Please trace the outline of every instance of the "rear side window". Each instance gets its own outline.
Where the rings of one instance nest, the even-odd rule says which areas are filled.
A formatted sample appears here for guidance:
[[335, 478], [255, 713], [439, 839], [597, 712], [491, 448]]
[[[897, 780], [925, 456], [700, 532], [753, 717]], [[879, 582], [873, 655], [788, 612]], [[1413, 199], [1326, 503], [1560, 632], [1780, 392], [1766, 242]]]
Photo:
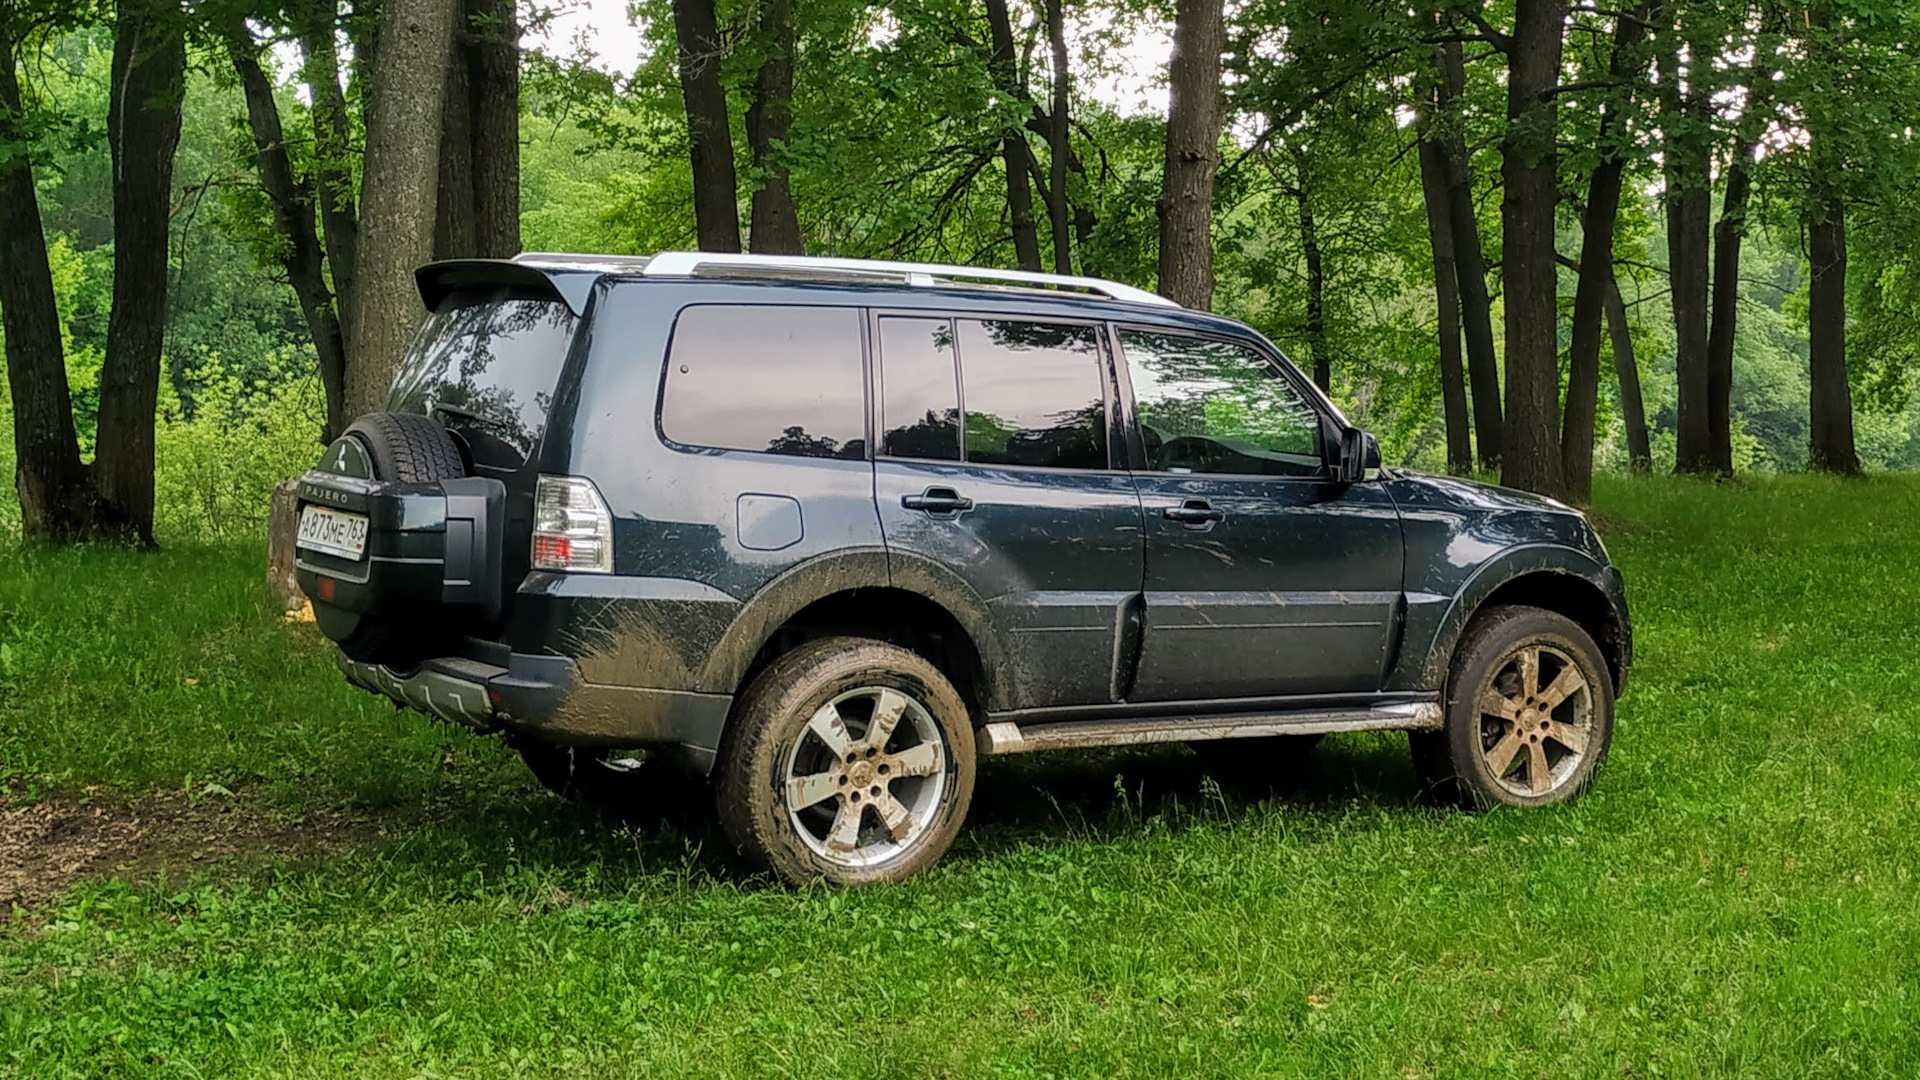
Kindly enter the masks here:
[[888, 456], [929, 460], [963, 460], [974, 464], [1086, 469], [1108, 469], [1106, 414], [1097, 333], [1091, 326], [1037, 322], [887, 316], [879, 320], [882, 402], [882, 453]]
[[866, 457], [864, 375], [860, 310], [848, 308], [753, 305], [698, 305], [681, 311], [669, 345], [660, 416], [661, 431], [668, 440], [685, 446], [745, 450], [795, 456], [858, 460]]
[[958, 320], [965, 424], [965, 460], [976, 463], [1083, 469], [1108, 468], [1105, 409], [1096, 333], [1092, 326], [1008, 321]]
[[521, 458], [529, 454], [543, 432], [558, 376], [568, 350], [576, 319], [565, 304], [551, 300], [511, 298], [504, 292], [472, 290], [453, 293], [431, 314], [402, 362], [388, 400], [387, 411], [423, 414], [440, 407], [451, 420], [480, 428], [513, 447]]

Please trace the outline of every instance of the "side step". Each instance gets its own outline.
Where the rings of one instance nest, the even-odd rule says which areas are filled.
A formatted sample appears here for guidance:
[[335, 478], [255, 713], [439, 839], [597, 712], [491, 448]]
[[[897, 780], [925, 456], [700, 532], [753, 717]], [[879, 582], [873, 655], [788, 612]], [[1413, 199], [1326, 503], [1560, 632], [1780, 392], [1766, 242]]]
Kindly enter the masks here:
[[1440, 705], [1430, 702], [1383, 705], [1364, 709], [1323, 710], [1273, 714], [1257, 714], [1042, 723], [1023, 726], [1010, 721], [990, 722], [981, 731], [978, 746], [982, 754], [996, 755], [1050, 750], [1299, 734], [1316, 734], [1376, 730], [1429, 730], [1441, 728], [1445, 722]]

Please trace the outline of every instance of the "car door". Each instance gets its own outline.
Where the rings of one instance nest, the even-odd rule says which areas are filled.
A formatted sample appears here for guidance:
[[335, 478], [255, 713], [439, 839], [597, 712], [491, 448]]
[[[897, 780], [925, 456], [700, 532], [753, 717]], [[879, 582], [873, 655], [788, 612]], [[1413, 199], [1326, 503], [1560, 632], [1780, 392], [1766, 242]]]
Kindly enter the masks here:
[[896, 581], [913, 562], [957, 575], [984, 604], [1008, 664], [996, 674], [999, 709], [1101, 704], [1116, 699], [1128, 605], [1141, 591], [1143, 547], [1139, 501], [1129, 474], [1110, 459], [1109, 399], [1114, 396], [1097, 324], [1062, 320], [878, 313], [874, 318], [878, 415], [875, 493]]
[[1143, 644], [1130, 700], [1161, 701], [1355, 693], [1378, 690], [1396, 630], [1404, 574], [1399, 516], [1382, 484], [1336, 482], [1328, 466], [1327, 429], [1333, 427], [1291, 369], [1249, 342], [1144, 328], [1119, 327], [1114, 331], [1138, 439], [1135, 475], [1144, 514], [1146, 561]]

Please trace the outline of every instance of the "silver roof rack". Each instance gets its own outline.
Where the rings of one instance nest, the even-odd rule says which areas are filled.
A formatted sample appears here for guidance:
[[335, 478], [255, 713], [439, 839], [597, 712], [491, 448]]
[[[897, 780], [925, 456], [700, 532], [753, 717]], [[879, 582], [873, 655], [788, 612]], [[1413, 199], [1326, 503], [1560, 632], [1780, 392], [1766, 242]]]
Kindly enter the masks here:
[[539, 268], [595, 271], [617, 273], [640, 273], [651, 260], [645, 256], [634, 256], [544, 252], [523, 252], [513, 256], [511, 262]]
[[1167, 307], [1179, 307], [1171, 299], [1128, 285], [1091, 277], [908, 262], [803, 256], [672, 251], [661, 252], [644, 261], [639, 273], [651, 277], [696, 276], [733, 271], [814, 278], [873, 278], [904, 279], [909, 286], [932, 287], [944, 281], [1039, 286], [1076, 290], [1118, 300]]

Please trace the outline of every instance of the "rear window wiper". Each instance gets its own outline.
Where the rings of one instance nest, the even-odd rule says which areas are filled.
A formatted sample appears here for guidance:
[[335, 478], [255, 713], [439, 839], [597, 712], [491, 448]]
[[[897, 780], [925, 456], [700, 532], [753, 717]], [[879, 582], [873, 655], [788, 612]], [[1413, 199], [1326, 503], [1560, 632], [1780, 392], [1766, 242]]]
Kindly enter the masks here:
[[445, 403], [437, 403], [429, 408], [429, 414], [442, 412], [454, 416], [484, 423], [485, 419], [480, 413], [458, 406]]

